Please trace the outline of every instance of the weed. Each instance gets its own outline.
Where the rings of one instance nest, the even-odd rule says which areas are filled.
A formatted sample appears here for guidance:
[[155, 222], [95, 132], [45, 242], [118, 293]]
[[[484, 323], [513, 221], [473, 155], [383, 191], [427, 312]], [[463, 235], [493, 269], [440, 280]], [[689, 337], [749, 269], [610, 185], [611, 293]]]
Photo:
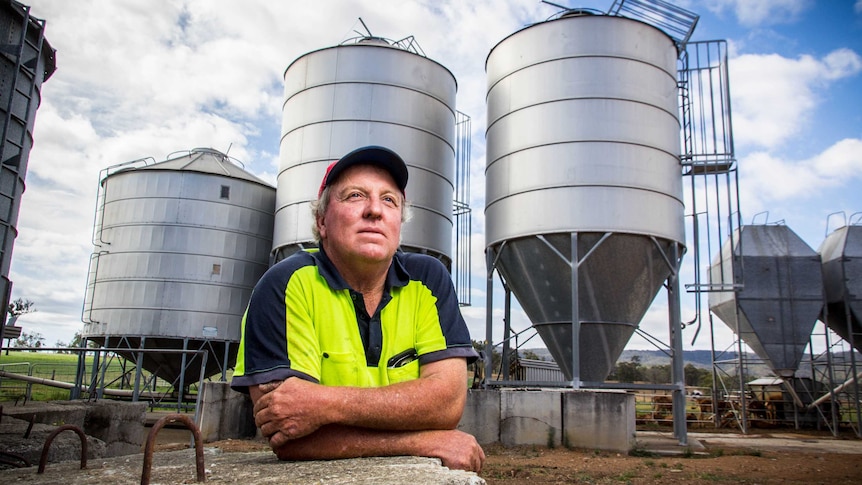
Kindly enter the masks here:
[[547, 442], [547, 446], [550, 450], [555, 448], [555, 441], [556, 429], [552, 427], [548, 428]]
[[720, 481], [724, 479], [722, 477], [711, 472], [706, 472], [695, 475], [700, 479], [710, 481]]
[[648, 451], [644, 448], [640, 447], [635, 447], [628, 452], [629, 456], [636, 457], [654, 457], [659, 456], [652, 452]]

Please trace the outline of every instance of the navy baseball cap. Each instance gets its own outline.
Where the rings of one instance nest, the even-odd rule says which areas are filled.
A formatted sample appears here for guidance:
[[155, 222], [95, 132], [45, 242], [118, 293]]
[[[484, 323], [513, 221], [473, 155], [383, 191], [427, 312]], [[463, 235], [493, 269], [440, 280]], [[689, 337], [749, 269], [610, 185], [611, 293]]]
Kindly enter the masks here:
[[393, 151], [385, 147], [372, 145], [355, 149], [340, 159], [330, 164], [327, 169], [319, 188], [318, 197], [322, 194], [323, 190], [337, 179], [343, 171], [352, 166], [360, 164], [366, 164], [378, 166], [388, 171], [404, 195], [408, 179], [408, 171], [405, 163], [400, 156]]

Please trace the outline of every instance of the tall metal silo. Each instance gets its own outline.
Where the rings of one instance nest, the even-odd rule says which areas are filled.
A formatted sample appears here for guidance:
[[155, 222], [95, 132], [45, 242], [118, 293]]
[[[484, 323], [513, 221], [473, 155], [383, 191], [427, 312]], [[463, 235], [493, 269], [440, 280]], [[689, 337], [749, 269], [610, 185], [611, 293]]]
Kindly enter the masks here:
[[487, 58], [486, 242], [490, 268], [497, 267], [568, 380], [604, 381], [665, 280], [676, 273], [683, 250], [684, 231], [677, 88], [677, 49], [673, 39], [657, 28], [632, 19], [579, 12], [524, 28], [496, 44]]
[[858, 221], [854, 224], [846, 225], [835, 230], [828, 235], [818, 250], [822, 260], [823, 279], [826, 302], [825, 312], [821, 317], [833, 331], [853, 346], [857, 350], [862, 351], [862, 224]]
[[[44, 37], [45, 21], [31, 16], [29, 7], [15, 1], [8, 1], [0, 3], [0, 41], [2, 45], [0, 60], [0, 113], [2, 117], [2, 134], [0, 138], [0, 300], [4, 309], [8, 306], [11, 290], [9, 275], [14, 242], [17, 235], [17, 223], [22, 195], [25, 189], [25, 181], [30, 151], [33, 145], [33, 133], [36, 112], [41, 100], [41, 86], [55, 71], [55, 51]], [[5, 325], [7, 315], [3, 310], [0, 322]]]
[[[209, 376], [232, 365], [240, 337], [241, 319], [253, 287], [268, 267], [273, 228], [275, 188], [246, 171], [225, 155], [213, 149], [195, 149], [159, 163], [149, 164], [146, 160], [109, 167], [101, 176], [94, 234], [95, 250], [91, 260], [83, 314], [84, 328], [83, 337], [109, 348], [182, 349], [206, 349], [213, 353], [207, 360], [205, 375]], [[200, 360], [184, 369], [182, 355], [174, 353], [145, 353], [143, 367], [163, 379], [173, 381], [188, 370], [196, 380], [200, 369]], [[130, 351], [126, 356], [131, 359], [135, 354]]]
[[394, 42], [375, 37], [363, 37], [357, 41], [310, 52], [293, 61], [284, 73], [285, 87], [273, 250], [274, 259], [279, 260], [302, 248], [315, 245], [309, 203], [316, 199], [319, 185], [327, 165], [352, 150], [365, 145], [382, 145], [399, 153], [407, 164], [410, 180], [406, 194], [413, 207], [413, 218], [402, 230], [402, 248], [408, 251], [429, 253], [450, 266], [452, 259], [453, 203], [455, 168], [456, 81], [450, 70], [415, 50], [415, 42]]
[[709, 294], [709, 308], [764, 361], [779, 377], [792, 377], [797, 370], [824, 302], [820, 256], [786, 225], [745, 225], [727, 240], [711, 265], [709, 272], [711, 281], [733, 282], [737, 291], [718, 291]]

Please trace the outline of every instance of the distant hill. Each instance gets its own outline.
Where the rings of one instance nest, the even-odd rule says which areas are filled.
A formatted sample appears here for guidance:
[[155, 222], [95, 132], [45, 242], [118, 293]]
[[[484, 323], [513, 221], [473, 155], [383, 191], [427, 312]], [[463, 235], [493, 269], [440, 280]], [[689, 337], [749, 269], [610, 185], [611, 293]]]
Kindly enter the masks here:
[[[651, 367], [669, 365], [672, 361], [667, 354], [659, 350], [624, 350], [617, 362], [630, 362], [634, 357], [638, 357], [642, 367]], [[683, 352], [684, 365], [690, 364], [698, 368], [711, 369], [713, 364], [710, 350], [691, 350]], [[745, 353], [746, 367], [746, 373], [753, 376], [762, 377], [774, 375], [767, 365], [754, 353]], [[548, 350], [544, 348], [521, 349], [521, 356], [530, 351], [542, 360], [554, 362], [553, 358]], [[727, 364], [726, 370], [732, 368], [739, 357], [737, 352], [726, 352], [717, 357], [720, 361]], [[850, 361], [850, 352], [838, 352], [832, 355], [834, 365], [840, 368], [842, 364], [846, 367]], [[796, 376], [811, 376], [812, 372], [810, 364], [804, 359], [797, 371]], [[825, 356], [817, 356], [818, 365], [826, 365]], [[837, 372], [836, 379], [843, 380], [847, 377], [843, 372]], [[856, 361], [862, 361], [862, 354], [856, 352]], [[735, 374], [735, 370], [730, 372]]]
[[[650, 367], [671, 364], [671, 359], [667, 354], [659, 350], [624, 350], [617, 362], [629, 362], [635, 357], [639, 358], [641, 365], [645, 367]], [[684, 363], [693, 365], [700, 368], [712, 368], [712, 362], [711, 351], [707, 350], [692, 350], [683, 352]], [[541, 360], [554, 361], [549, 351], [544, 348], [534, 348], [532, 349], [523, 349], [520, 353], [532, 352], [538, 356]], [[734, 352], [722, 354], [722, 361], [737, 359], [738, 354]]]

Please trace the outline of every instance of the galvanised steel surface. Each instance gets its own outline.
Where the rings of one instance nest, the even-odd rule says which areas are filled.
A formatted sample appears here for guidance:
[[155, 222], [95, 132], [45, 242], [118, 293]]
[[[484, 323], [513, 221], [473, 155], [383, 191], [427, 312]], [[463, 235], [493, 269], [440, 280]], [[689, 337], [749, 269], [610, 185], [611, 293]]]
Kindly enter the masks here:
[[824, 289], [827, 304], [825, 314], [820, 316], [833, 331], [852, 344], [855, 349], [862, 351], [862, 225], [845, 225], [827, 236], [818, 251], [822, 258]]
[[604, 381], [675, 262], [664, 261], [670, 247], [684, 242], [684, 229], [676, 72], [678, 56], [674, 42], [664, 32], [643, 23], [619, 17], [580, 15], [536, 24], [510, 35], [494, 47], [487, 58], [486, 244], [498, 255], [500, 271], [567, 376], [571, 377], [572, 348], [571, 337], [573, 291], [570, 267], [554, 251], [571, 260], [570, 233], [578, 233], [578, 261], [606, 233], [611, 234], [578, 269], [581, 380]]
[[824, 302], [822, 273], [820, 256], [790, 229], [784, 225], [745, 225], [727, 240], [711, 265], [709, 272], [711, 282], [732, 282], [738, 291], [709, 292], [709, 308], [780, 377], [792, 377], [797, 369]]
[[[182, 348], [184, 338], [192, 342], [188, 348], [198, 348], [197, 343], [204, 341], [239, 343], [242, 316], [254, 285], [268, 267], [273, 228], [275, 189], [237, 166], [221, 153], [207, 149], [196, 149], [185, 155], [152, 165], [116, 171], [102, 180], [101, 217], [96, 229], [96, 250], [92, 259], [84, 308], [84, 337], [104, 342], [104, 338], [147, 338], [147, 349], [158, 343], [159, 348]], [[180, 355], [169, 355], [166, 361], [179, 360]], [[217, 354], [211, 361], [214, 366], [222, 356]]]
[[305, 246], [314, 245], [309, 204], [316, 199], [320, 182], [328, 164], [354, 149], [366, 145], [380, 145], [395, 150], [408, 164], [409, 180], [406, 196], [413, 206], [413, 218], [401, 230], [404, 250], [427, 252], [449, 264], [452, 258], [453, 200], [455, 168], [455, 106], [456, 82], [451, 72], [433, 60], [388, 44], [382, 40], [367, 40], [359, 43], [327, 48], [303, 55], [290, 64], [284, 75], [285, 88], [273, 252], [277, 261]]
[[[17, 233], [17, 224], [21, 198], [24, 191], [30, 151], [33, 145], [33, 133], [36, 112], [41, 100], [41, 86], [55, 71], [55, 51], [44, 37], [45, 21], [30, 16], [30, 7], [14, 1], [7, 1], [0, 4], [0, 36], [3, 46], [0, 56], [0, 128], [0, 304], [6, 308], [11, 287], [9, 279], [13, 246]], [[7, 321], [5, 311], [1, 322]]]

